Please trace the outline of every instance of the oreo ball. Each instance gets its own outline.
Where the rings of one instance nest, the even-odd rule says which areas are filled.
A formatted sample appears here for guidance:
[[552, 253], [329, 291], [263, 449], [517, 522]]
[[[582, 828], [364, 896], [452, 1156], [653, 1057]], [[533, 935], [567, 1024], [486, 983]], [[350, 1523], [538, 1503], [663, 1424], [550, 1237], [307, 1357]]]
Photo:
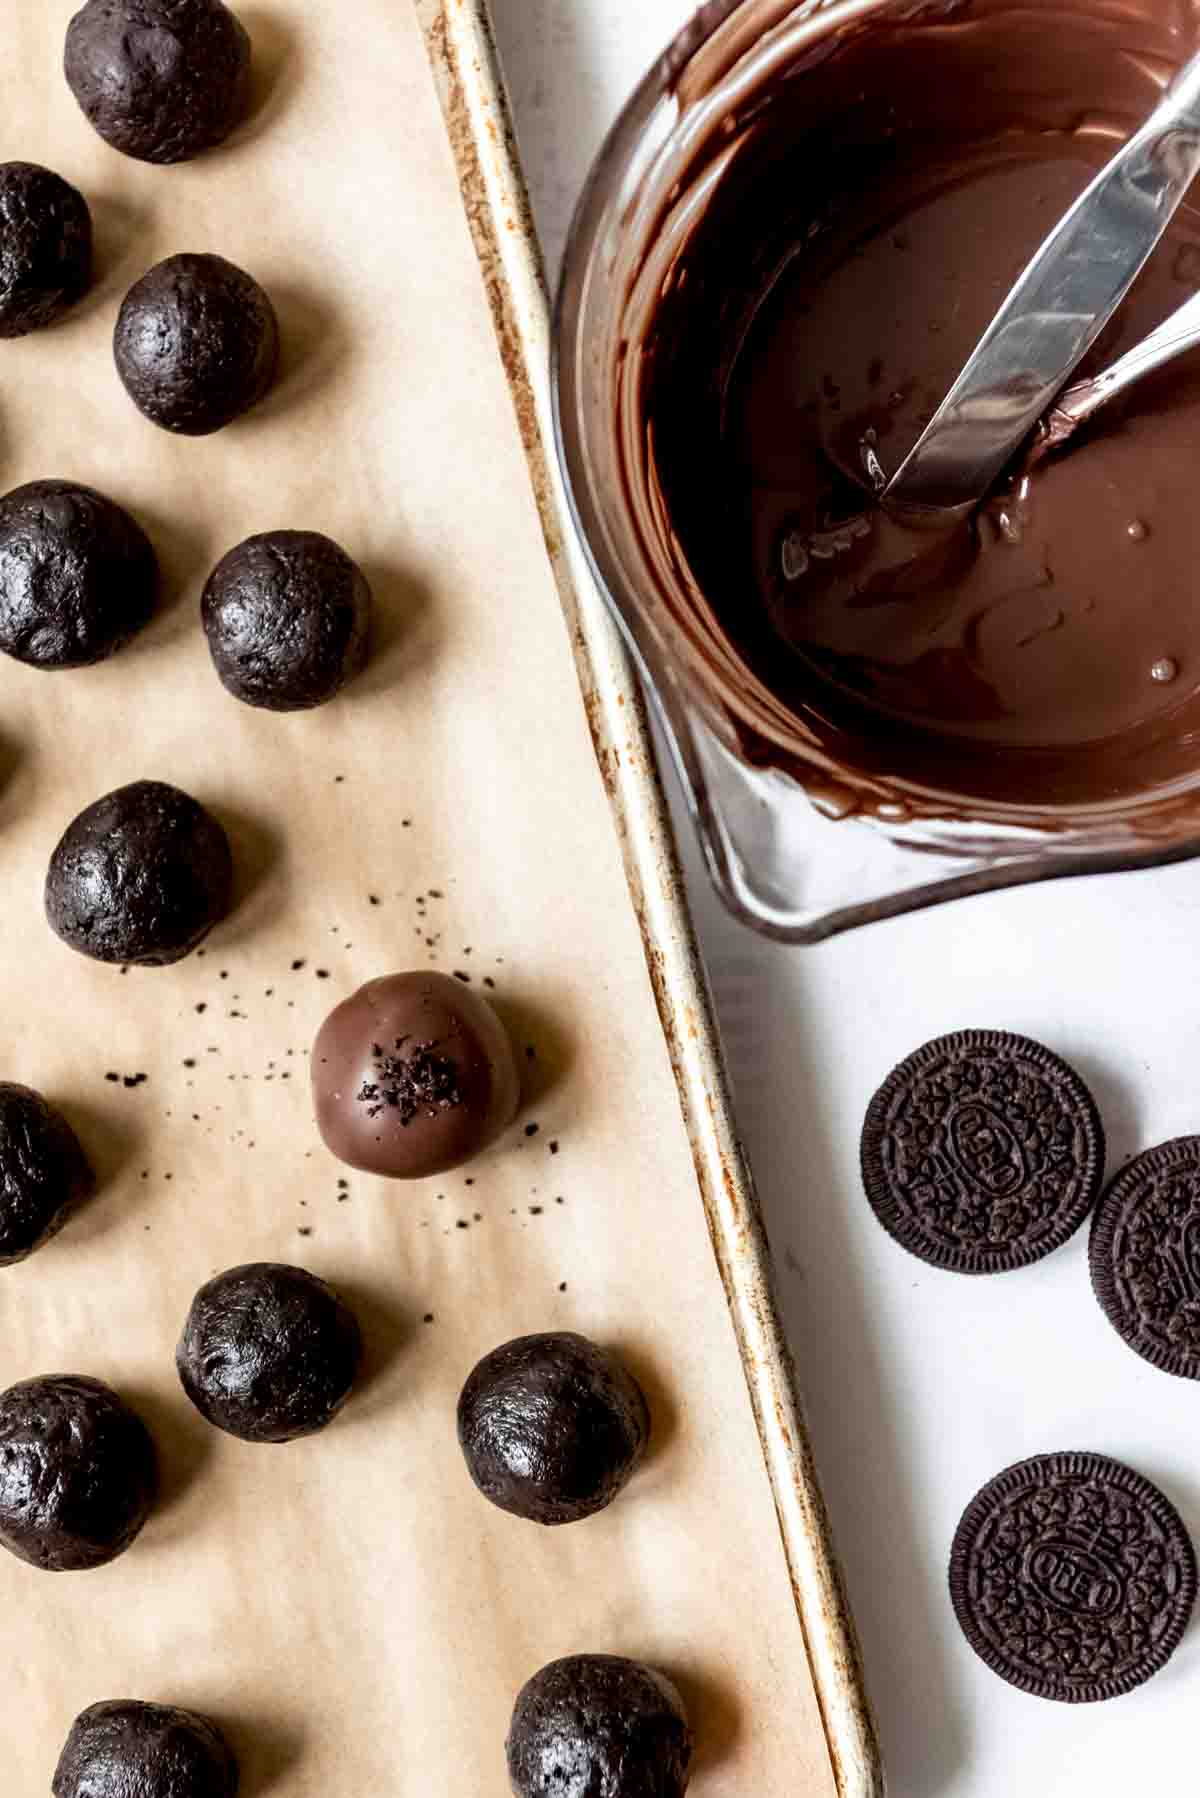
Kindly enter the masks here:
[[583, 1519], [609, 1505], [632, 1476], [645, 1451], [651, 1426], [646, 1400], [636, 1381], [615, 1357], [578, 1334], [556, 1333], [525, 1336], [499, 1347], [478, 1363], [465, 1384], [458, 1405], [458, 1435], [469, 1472], [481, 1492], [502, 1510], [542, 1525], [558, 1525]]
[[0, 339], [17, 338], [54, 323], [82, 297], [91, 282], [93, 234], [91, 216], [84, 197], [58, 174], [37, 164], [15, 161], [0, 164]]
[[652, 1668], [633, 1660], [607, 1655], [579, 1655], [551, 1662], [529, 1681], [518, 1696], [506, 1745], [509, 1775], [516, 1798], [682, 1798], [687, 1788], [694, 1742], [682, 1700], [673, 1683]]
[[372, 593], [360, 569], [336, 542], [316, 532], [284, 530], [253, 536], [232, 549], [214, 569], [203, 592], [202, 620], [214, 666], [226, 690], [248, 705], [282, 712], [313, 708], [330, 700], [365, 663]]
[[117, 651], [147, 623], [153, 611], [159, 585], [158, 559], [145, 533], [124, 510], [91, 488], [60, 480], [40, 480], [15, 489], [0, 499], [0, 650], [27, 665], [49, 671], [97, 664]]
[[319, 1130], [330, 1152], [352, 1167], [391, 1179], [420, 1179], [463, 1165], [485, 1150], [512, 1121], [519, 1102], [519, 1080], [512, 1044], [499, 1018], [485, 999], [448, 975], [421, 970], [370, 981], [328, 1015], [314, 1043], [311, 1062], [314, 1103]]
[[219, 431], [255, 405], [267, 393], [276, 372], [279, 349], [278, 321], [268, 295], [250, 275], [217, 255], [181, 253], [154, 266], [130, 290], [121, 306], [114, 333], [114, 356], [118, 374], [135, 406], [153, 423], [174, 433], [198, 437]]
[[103, 1382], [81, 1376], [61, 1375], [25, 1380], [0, 1394], [0, 1544], [20, 1559], [48, 1571], [86, 1570], [112, 1561], [130, 1546], [146, 1521], [156, 1490], [156, 1460], [152, 1441], [141, 1419]]
[[33, 1089], [13, 1083], [0, 1083], [0, 1266], [9, 1266], [24, 1260], [60, 1230], [72, 1211], [92, 1194], [96, 1181], [80, 1143], [64, 1117]]
[[45, 884], [45, 908], [49, 924], [61, 939], [84, 955], [108, 963], [160, 966], [176, 962], [195, 948], [229, 909], [232, 887], [232, 854], [223, 828], [199, 802], [170, 784], [142, 780], [114, 791], [83, 810], [68, 828], [52, 854]]
[[258, 1262], [228, 1270], [201, 1287], [192, 1303], [176, 1353], [177, 1370], [188, 1397], [210, 1424], [249, 1442], [283, 1443], [322, 1430], [343, 1406], [354, 1384], [362, 1358], [361, 1332], [353, 1312], [327, 1283], [299, 1267]]
[[159, 164], [183, 162], [220, 143], [244, 114], [249, 93], [250, 39], [235, 14], [217, 0], [89, 0], [68, 24], [64, 62], [66, 80], [86, 117], [106, 143], [132, 158]]
[[176, 1707], [133, 1701], [108, 1701], [91, 1705], [77, 1717], [62, 1751], [52, 1783], [53, 1798], [234, 1798], [239, 1784], [236, 1760], [215, 1722], [197, 1713]]

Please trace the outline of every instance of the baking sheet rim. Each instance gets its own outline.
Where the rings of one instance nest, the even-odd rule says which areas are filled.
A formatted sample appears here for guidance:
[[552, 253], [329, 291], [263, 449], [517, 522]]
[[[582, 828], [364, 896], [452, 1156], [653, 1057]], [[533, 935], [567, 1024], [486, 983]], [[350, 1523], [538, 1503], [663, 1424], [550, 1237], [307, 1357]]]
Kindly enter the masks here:
[[413, 0], [425, 37], [559, 594], [566, 614], [594, 745], [620, 837], [625, 870], [671, 1060], [714, 1252], [725, 1289], [772, 1493], [839, 1798], [881, 1798], [886, 1786], [858, 1646], [775, 1297], [771, 1255], [747, 1163], [737, 1137], [720, 1044], [680, 873], [667, 807], [633, 665], [576, 543], [554, 455], [549, 373], [550, 324], [546, 285], [486, 0]]

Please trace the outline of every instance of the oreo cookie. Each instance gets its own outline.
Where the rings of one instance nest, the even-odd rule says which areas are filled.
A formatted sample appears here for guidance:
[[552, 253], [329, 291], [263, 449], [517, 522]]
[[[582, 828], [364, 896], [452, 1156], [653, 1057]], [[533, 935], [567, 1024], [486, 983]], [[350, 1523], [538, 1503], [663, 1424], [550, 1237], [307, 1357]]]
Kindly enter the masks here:
[[866, 1193], [879, 1221], [904, 1248], [933, 1266], [970, 1274], [996, 1273], [1026, 1266], [1059, 1248], [1080, 1226], [1096, 1200], [1104, 1175], [1105, 1141], [1098, 1110], [1085, 1084], [1065, 1062], [1035, 1041], [1002, 1031], [964, 1031], [934, 1040], [907, 1057], [884, 1082], [868, 1108], [861, 1141], [861, 1167]]
[[1117, 1176], [1102, 1199], [1093, 1220], [1089, 1249], [1091, 1278], [1096, 1297], [1112, 1325], [1134, 1351], [1161, 1370], [1184, 1377], [1200, 1380], [1200, 1135], [1170, 1140], [1139, 1155]]
[[1151, 1482], [1121, 1463], [1091, 1453], [1067, 1452], [1034, 1457], [1006, 1469], [983, 1487], [965, 1511], [954, 1538], [949, 1571], [950, 1594], [957, 1619], [972, 1649], [1005, 1681], [1033, 1695], [1062, 1702], [1093, 1702], [1124, 1694], [1147, 1680], [1165, 1664], [1181, 1639], [1192, 1612], [1197, 1584], [1195, 1555], [1189, 1534], [1173, 1506]]

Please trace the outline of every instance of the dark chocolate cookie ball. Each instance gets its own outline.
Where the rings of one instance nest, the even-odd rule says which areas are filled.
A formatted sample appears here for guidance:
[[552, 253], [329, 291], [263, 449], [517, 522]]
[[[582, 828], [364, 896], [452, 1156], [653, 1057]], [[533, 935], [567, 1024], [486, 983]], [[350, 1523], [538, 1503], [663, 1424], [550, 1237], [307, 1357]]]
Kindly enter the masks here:
[[171, 432], [199, 437], [222, 429], [261, 400], [271, 385], [278, 361], [279, 341], [277, 319], [269, 297], [251, 276], [217, 255], [182, 253], [156, 265], [131, 288], [121, 307], [114, 333], [114, 355], [118, 373], [133, 403], [150, 421]]
[[64, 481], [44, 480], [23, 485], [0, 499], [0, 649], [23, 663], [46, 670], [87, 666], [111, 656], [148, 621], [154, 609], [159, 577], [156, 555], [144, 532], [124, 510], [91, 488]]
[[68, 26], [64, 63], [67, 82], [85, 115], [104, 141], [130, 157], [156, 164], [186, 161], [225, 139], [243, 114], [249, 93], [250, 39], [236, 16], [218, 0], [89, 0]]
[[650, 1667], [618, 1656], [582, 1655], [551, 1662], [529, 1681], [518, 1696], [507, 1741], [508, 1768], [515, 1798], [681, 1798], [687, 1789], [693, 1742], [682, 1700], [671, 1682]]
[[360, 1330], [353, 1312], [326, 1282], [296, 1266], [261, 1263], [238, 1267], [219, 1275], [200, 1288], [192, 1303], [175, 1356], [180, 1378], [190, 1400], [210, 1423], [245, 1441], [279, 1443], [317, 1432], [330, 1422], [350, 1395], [363, 1356]]
[[178, 961], [196, 947], [230, 907], [233, 863], [225, 830], [198, 801], [167, 783], [141, 780], [110, 793], [82, 811], [66, 831], [52, 854], [45, 885], [45, 910], [52, 928], [72, 948], [102, 962], [159, 966]]
[[74, 1208], [94, 1191], [94, 1176], [79, 1141], [64, 1117], [31, 1088], [12, 1083], [0, 1083], [0, 1267], [24, 1260], [59, 1231]]
[[106, 1384], [81, 1376], [60, 1375], [26, 1380], [0, 1394], [0, 1543], [19, 1558], [47, 1571], [85, 1570], [108, 1563], [128, 1548], [145, 1523], [156, 1489], [156, 1463], [153, 1443], [142, 1421]]
[[314, 531], [278, 531], [251, 537], [231, 550], [214, 569], [203, 592], [202, 619], [212, 658], [221, 682], [233, 696], [253, 706], [283, 712], [311, 708], [329, 701], [365, 662], [370, 617], [371, 591], [360, 569], [334, 541]]
[[526, 1336], [503, 1345], [481, 1360], [468, 1378], [458, 1404], [458, 1434], [470, 1474], [482, 1493], [502, 1510], [546, 1526], [578, 1521], [608, 1506], [626, 1484], [645, 1452], [650, 1426], [648, 1406], [639, 1385], [616, 1358], [578, 1334], [554, 1333]]
[[490, 1145], [514, 1117], [519, 1100], [519, 1079], [511, 1042], [498, 1016], [484, 998], [448, 975], [426, 971], [398, 974], [369, 982], [329, 1014], [316, 1038], [311, 1061], [315, 1112], [321, 1135], [333, 1154], [353, 1167], [390, 1178], [419, 1179], [463, 1165]]
[[238, 1764], [216, 1725], [206, 1717], [182, 1708], [132, 1701], [108, 1701], [92, 1705], [77, 1717], [62, 1751], [52, 1783], [53, 1798], [235, 1798], [238, 1784]]
[[78, 191], [57, 174], [41, 166], [23, 162], [0, 163], [0, 338], [16, 338], [51, 324], [79, 300], [90, 284], [92, 260], [92, 223], [87, 203]]

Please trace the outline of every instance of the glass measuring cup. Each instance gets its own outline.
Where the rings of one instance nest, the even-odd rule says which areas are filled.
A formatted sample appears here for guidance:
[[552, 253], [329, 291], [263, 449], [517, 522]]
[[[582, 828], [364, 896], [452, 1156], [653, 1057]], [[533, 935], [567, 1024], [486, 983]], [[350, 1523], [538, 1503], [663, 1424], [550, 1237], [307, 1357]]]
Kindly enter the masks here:
[[1014, 804], [933, 786], [876, 760], [868, 770], [841, 760], [837, 746], [783, 706], [740, 659], [689, 573], [648, 466], [639, 384], [637, 320], [677, 271], [680, 251], [737, 151], [742, 109], [761, 100], [767, 75], [804, 68], [806, 81], [819, 80], [821, 49], [842, 29], [891, 11], [913, 28], [946, 23], [956, 0], [709, 0], [630, 98], [597, 160], [577, 211], [566, 255], [556, 314], [554, 387], [559, 451], [567, 489], [594, 571], [642, 666], [662, 719], [713, 878], [726, 901], [749, 925], [786, 940], [815, 941], [849, 927], [973, 892], [1071, 874], [1145, 867], [1200, 853], [1200, 744], [1170, 782], [1089, 805]]

